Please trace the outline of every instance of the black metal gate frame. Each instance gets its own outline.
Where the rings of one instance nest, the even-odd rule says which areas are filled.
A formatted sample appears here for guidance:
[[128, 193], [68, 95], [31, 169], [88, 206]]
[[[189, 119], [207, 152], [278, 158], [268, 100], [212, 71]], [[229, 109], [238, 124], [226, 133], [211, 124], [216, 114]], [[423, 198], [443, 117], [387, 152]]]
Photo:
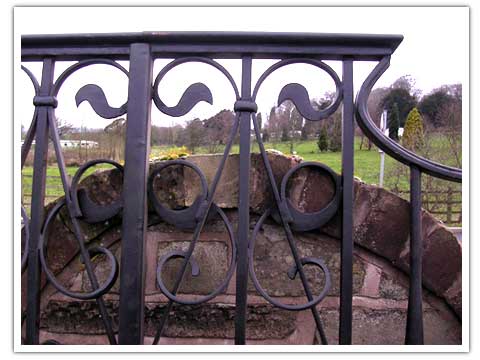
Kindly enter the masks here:
[[[273, 305], [290, 311], [311, 310], [323, 344], [328, 344], [316, 305], [327, 295], [331, 283], [329, 271], [322, 259], [299, 257], [292, 231], [306, 231], [321, 227], [339, 210], [342, 218], [339, 344], [352, 344], [352, 306], [354, 126], [355, 116], [362, 131], [382, 150], [411, 169], [410, 234], [410, 280], [405, 344], [423, 344], [422, 287], [421, 173], [461, 183], [462, 171], [433, 162], [405, 149], [381, 133], [368, 114], [367, 100], [373, 86], [389, 66], [390, 57], [404, 38], [400, 35], [323, 34], [303, 33], [143, 32], [145, 33], [37, 35], [22, 36], [21, 55], [22, 62], [39, 61], [44, 62], [40, 84], [28, 69], [22, 66], [32, 82], [35, 90], [33, 119], [22, 148], [21, 161], [22, 169], [34, 138], [36, 142], [30, 220], [22, 206], [22, 217], [27, 234], [25, 250], [22, 256], [22, 272], [27, 271], [27, 297], [24, 344], [39, 344], [40, 294], [41, 271], [62, 294], [81, 300], [96, 299], [110, 344], [144, 344], [144, 314], [145, 238], [148, 198], [162, 219], [181, 228], [194, 229], [193, 238], [187, 251], [173, 251], [160, 258], [157, 270], [158, 285], [169, 301], [153, 343], [158, 344], [173, 304], [200, 304], [213, 298], [224, 290], [236, 269], [235, 345], [245, 344], [245, 331], [247, 304], [247, 281], [249, 275], [259, 293]], [[318, 111], [311, 106], [307, 90], [301, 84], [285, 84], [278, 97], [278, 104], [290, 99], [304, 118], [311, 121], [319, 121], [329, 116], [342, 104], [342, 175], [338, 176], [326, 166], [313, 162], [302, 163], [288, 172], [278, 189], [263, 145], [256, 117], [256, 96], [264, 80], [278, 68], [297, 63], [310, 64], [326, 72], [335, 81], [336, 97], [328, 108]], [[175, 117], [186, 115], [199, 101], [213, 102], [212, 95], [208, 87], [201, 83], [189, 85], [176, 106], [164, 105], [157, 92], [162, 78], [173, 68], [186, 62], [202, 62], [215, 68], [227, 78], [235, 94], [235, 117], [221, 163], [209, 189], [204, 175], [198, 167], [184, 160], [166, 162], [149, 176], [148, 158], [150, 150], [150, 113], [152, 101], [162, 113]], [[125, 167], [111, 160], [95, 160], [82, 165], [71, 181], [67, 174], [55, 120], [56, 97], [65, 80], [78, 69], [94, 64], [106, 64], [121, 70], [129, 79], [127, 103], [117, 109], [109, 106], [102, 89], [94, 84], [85, 85], [77, 93], [76, 102], [88, 101], [99, 116], [110, 119], [127, 114]], [[308, 302], [298, 305], [283, 304], [268, 295], [256, 278], [253, 263], [255, 239], [265, 219], [270, 216], [283, 226], [295, 263], [287, 275], [292, 279], [299, 273]], [[225, 280], [210, 294], [194, 301], [186, 301], [176, 295], [188, 264], [192, 266], [193, 275], [198, 274], [199, 268], [192, 254], [201, 231], [208, 216], [219, 216], [224, 223], [231, 242], [231, 262]], [[63, 207], [67, 208], [92, 287], [90, 292], [72, 292], [56, 280], [46, 261], [48, 226]], [[78, 221], [93, 223], [108, 219], [123, 211], [122, 231], [118, 338], [114, 332], [103, 298], [116, 281], [118, 274], [117, 260], [109, 250], [101, 247], [86, 248]], [[318, 212], [306, 214], [296, 211], [286, 196], [287, 179], [306, 165], [328, 173], [334, 182], [336, 193], [328, 205]], [[169, 210], [162, 205], [153, 192], [153, 181], [163, 168], [175, 165], [191, 167], [200, 177], [203, 190], [190, 208], [178, 211]], [[249, 187], [251, 131], [251, 120], [274, 197], [274, 204], [259, 219], [251, 235], [249, 231]], [[123, 172], [123, 196], [113, 204], [103, 206], [93, 203], [78, 185], [81, 175], [90, 167], [99, 163], [109, 163]], [[224, 212], [212, 201], [236, 133], [240, 132], [240, 148], [238, 226], [236, 235]], [[44, 213], [46, 166], [49, 138], [53, 144], [62, 180], [65, 196], [48, 214]], [[355, 100], [353, 92], [353, 61], [376, 61], [377, 65], [365, 80]], [[303, 269], [306, 264], [317, 266], [325, 275], [324, 287], [318, 296], [312, 293]], [[111, 263], [110, 277], [102, 284], [98, 283], [90, 258], [97, 253], [105, 254]], [[162, 270], [165, 263], [174, 258], [184, 259], [172, 290], [167, 289], [162, 280]], [[222, 58], [242, 59], [242, 72], [240, 90], [228, 71], [215, 60]], [[279, 60], [263, 73], [252, 88], [252, 62], [256, 59], [275, 59]], [[54, 81], [54, 63], [65, 60], [76, 61]], [[153, 80], [153, 61], [158, 58], [174, 58], [172, 62], [165, 66]], [[340, 60], [343, 66], [342, 79], [323, 60]], [[118, 64], [117, 60], [129, 60], [129, 71]], [[43, 344], [57, 343], [52, 340]]]

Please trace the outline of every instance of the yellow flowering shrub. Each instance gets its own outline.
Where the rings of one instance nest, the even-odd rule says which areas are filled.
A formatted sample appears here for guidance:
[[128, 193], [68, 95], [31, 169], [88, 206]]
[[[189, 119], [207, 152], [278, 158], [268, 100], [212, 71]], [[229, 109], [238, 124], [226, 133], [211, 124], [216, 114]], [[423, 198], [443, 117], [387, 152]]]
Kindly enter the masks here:
[[150, 156], [150, 161], [153, 162], [157, 161], [174, 160], [186, 157], [190, 155], [186, 147], [184, 146], [179, 147], [175, 146], [170, 148], [169, 148], [162, 151], [158, 154], [153, 155], [152, 153]]

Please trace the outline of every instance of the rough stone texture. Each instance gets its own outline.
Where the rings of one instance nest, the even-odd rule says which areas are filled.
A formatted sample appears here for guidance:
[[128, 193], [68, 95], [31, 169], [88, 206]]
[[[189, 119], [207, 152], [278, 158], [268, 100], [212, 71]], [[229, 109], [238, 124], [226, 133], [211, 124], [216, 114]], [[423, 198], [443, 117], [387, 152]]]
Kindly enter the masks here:
[[404, 287], [400, 285], [396, 279], [389, 275], [384, 272], [381, 277], [380, 283], [379, 292], [380, 297], [387, 299], [404, 300], [408, 299], [408, 290]]
[[94, 202], [100, 205], [107, 205], [112, 203], [121, 197], [123, 182], [123, 176], [120, 171], [113, 167], [111, 170], [97, 170], [91, 175], [84, 178], [80, 183], [80, 187], [86, 189], [89, 196]]
[[[360, 345], [376, 344], [379, 345], [400, 345], [404, 343], [404, 338], [406, 319], [406, 311], [401, 309], [374, 309], [354, 308], [352, 326], [352, 343]], [[444, 321], [433, 311], [424, 311], [424, 340], [426, 345], [452, 345], [461, 343], [461, 328], [450, 325], [452, 324]], [[339, 318], [338, 311], [332, 310], [321, 311], [321, 316], [324, 321], [324, 326], [329, 343], [333, 344], [338, 343], [338, 324]]]
[[[68, 333], [75, 333], [95, 335], [96, 334], [104, 334], [105, 332], [102, 320], [99, 314], [98, 307], [95, 301], [78, 301], [74, 300], [68, 301], [61, 301], [51, 300], [41, 313], [40, 328], [49, 332]], [[112, 327], [118, 330], [118, 302], [105, 301], [107, 310], [112, 320]]]
[[[52, 222], [48, 232], [46, 233], [47, 245], [47, 260], [50, 268], [53, 273], [57, 273], [64, 268], [79, 250], [78, 243], [73, 233], [67, 225], [66, 220], [66, 214], [64, 214], [65, 208], [60, 213], [60, 215], [57, 220]], [[49, 211], [53, 206], [48, 205], [46, 211]]]
[[[111, 265], [105, 255], [97, 255], [92, 260], [93, 268], [99, 284], [103, 284], [107, 280], [109, 275], [111, 271]], [[92, 287], [86, 270], [82, 270], [82, 279], [81, 290], [85, 292], [92, 291]], [[121, 253], [121, 248], [119, 243], [117, 243], [109, 248], [116, 258], [119, 266], [120, 265]], [[110, 290], [111, 293], [119, 294], [120, 290], [120, 281], [118, 277], [114, 284]]]
[[[211, 242], [199, 242], [195, 248], [193, 256], [200, 268], [200, 274], [194, 278], [191, 273], [192, 269], [189, 263], [187, 269], [180, 287], [178, 293], [208, 294], [216, 289], [223, 281], [226, 275], [228, 267], [228, 248], [226, 243], [209, 241]], [[171, 291], [178, 275], [183, 259], [172, 259], [165, 265], [162, 278], [167, 288]], [[191, 242], [171, 242], [167, 243], [159, 243], [158, 250], [158, 258], [173, 250], [181, 250], [186, 251]]]
[[334, 196], [334, 183], [328, 175], [314, 168], [302, 168], [291, 177], [287, 184], [287, 195], [297, 210], [307, 213], [319, 211], [327, 205]]
[[461, 293], [462, 289], [461, 284], [462, 252], [461, 244], [457, 239], [455, 235], [444, 226], [440, 224], [428, 213], [424, 212], [422, 218], [424, 234], [423, 261], [423, 279], [426, 286], [438, 295], [443, 296], [461, 318]]
[[[169, 208], [172, 209], [181, 209], [185, 207], [186, 192], [183, 179], [184, 175], [184, 167], [178, 165], [174, 165], [163, 169], [155, 178], [154, 183], [153, 181], [154, 192], [158, 200]], [[150, 171], [154, 171], [157, 167], [157, 163], [150, 166]], [[198, 184], [192, 185], [192, 188], [196, 189], [198, 188]], [[149, 209], [153, 211], [153, 206]]]
[[[47, 243], [47, 265], [54, 275], [58, 275], [66, 266], [71, 266], [74, 259], [78, 256], [79, 250], [78, 241], [73, 233], [71, 221], [67, 214], [67, 209], [63, 207], [56, 219], [52, 222], [46, 235]], [[99, 240], [98, 244], [102, 243], [107, 247], [120, 238], [120, 230], [119, 225], [122, 217], [117, 216], [103, 223], [95, 224], [87, 224], [80, 221], [79, 223], [84, 235], [84, 242], [89, 246]], [[22, 275], [22, 310], [26, 305], [26, 298], [27, 294], [26, 287], [27, 270]], [[46, 275], [42, 272], [41, 281], [41, 287], [45, 286], [47, 282]], [[56, 202], [47, 205], [45, 209], [47, 214], [54, 206]], [[85, 180], [89, 180], [88, 176]]]
[[[304, 296], [304, 290], [299, 275], [293, 281], [286, 275], [294, 263], [291, 251], [282, 228], [270, 221], [265, 223], [255, 243], [254, 258], [254, 266], [257, 277], [263, 288], [272, 296]], [[219, 221], [212, 221], [207, 224], [195, 249], [193, 255], [200, 268], [200, 275], [196, 277], [191, 276], [191, 268], [189, 264], [179, 293], [207, 294], [214, 290], [225, 278], [230, 262], [230, 252], [228, 237], [224, 235], [223, 227]], [[324, 234], [303, 234], [295, 233], [297, 251], [301, 257], [309, 257], [322, 258], [326, 263], [331, 275], [332, 285], [329, 295], [339, 295], [340, 287], [340, 257], [339, 253], [340, 245], [337, 240]], [[149, 227], [147, 238], [153, 249], [157, 245], [156, 258], [147, 253], [148, 268], [153, 272], [157, 271], [155, 267], [162, 255], [173, 250], [181, 250], [186, 251], [191, 241], [192, 233], [184, 232], [173, 232], [173, 226], [159, 224]], [[312, 266], [306, 266], [305, 270], [314, 294], [320, 292], [324, 285], [324, 273], [319, 269]], [[167, 288], [171, 289], [176, 278], [182, 259], [174, 259], [167, 262], [164, 269], [163, 278]], [[365, 281], [364, 263], [356, 255], [354, 259], [353, 294], [359, 293]], [[94, 269], [100, 283], [105, 281], [110, 271], [110, 265], [104, 255], [93, 258]], [[82, 271], [82, 291], [91, 290], [87, 274]], [[119, 244], [116, 244], [110, 249], [120, 261], [121, 251]], [[111, 291], [117, 294], [119, 289], [118, 279]], [[249, 280], [249, 291], [256, 293], [253, 283]], [[160, 291], [157, 286], [156, 292]]]
[[[356, 243], [391, 261], [405, 272], [409, 272], [409, 203], [385, 189], [355, 180], [354, 185], [354, 239]], [[431, 215], [424, 211], [422, 215], [422, 230], [424, 242], [423, 279], [426, 287], [446, 299], [459, 316], [461, 316], [461, 286], [458, 281], [461, 270], [461, 245], [450, 231]], [[295, 207], [303, 212], [312, 212], [321, 209], [333, 197], [333, 184], [328, 176], [314, 169], [304, 167], [289, 182], [288, 195]], [[260, 213], [272, 203], [272, 195], [261, 155], [252, 153], [252, 164], [250, 198], [251, 210]], [[236, 207], [238, 202], [238, 155], [231, 155], [227, 161], [217, 192], [216, 200], [221, 207], [230, 208]], [[299, 163], [299, 159], [281, 156], [270, 152], [268, 156], [278, 185], [281, 181], [283, 175], [291, 168]], [[210, 184], [220, 163], [221, 155], [189, 157], [189, 160], [201, 168]], [[328, 234], [340, 239], [340, 219], [337, 215], [323, 230]], [[185, 178], [185, 188], [194, 188], [194, 182], [198, 182], [197, 176]], [[195, 196], [187, 196], [186, 204], [191, 204]]]
[[457, 279], [453, 283], [449, 289], [444, 293], [445, 298], [448, 304], [453, 308], [455, 312], [461, 320], [462, 316], [462, 276], [461, 272], [457, 273]]
[[[171, 311], [164, 336], [171, 337], [194, 338], [198, 337], [215, 338], [234, 338], [234, 328], [235, 306], [231, 304], [207, 304], [200, 306], [193, 306], [187, 305], [177, 306]], [[95, 301], [59, 301], [51, 300], [42, 313], [41, 324], [42, 330], [54, 333], [74, 333], [94, 335], [105, 334], [105, 330], [101, 319], [98, 314], [98, 308]], [[252, 339], [280, 339], [289, 336], [295, 329], [295, 313], [289, 312], [274, 308], [270, 305], [249, 305], [247, 313], [247, 338]], [[145, 328], [145, 336], [154, 336], [158, 325], [164, 313], [166, 304], [151, 303], [146, 305], [145, 312], [146, 323]], [[112, 319], [112, 324], [114, 331], [118, 331], [118, 301], [105, 301], [107, 310]]]
[[[265, 223], [256, 241], [254, 253], [254, 266], [258, 280], [267, 293], [274, 296], [304, 296], [304, 291], [299, 275], [293, 281], [287, 276], [287, 272], [293, 267], [294, 263], [293, 257], [284, 232], [283, 228], [273, 223]], [[332, 284], [329, 295], [339, 295], [340, 289], [340, 245], [337, 240], [323, 234], [295, 234], [296, 246], [301, 257], [309, 257], [320, 258], [324, 260], [330, 272]], [[316, 267], [310, 265], [305, 267], [305, 271], [314, 294], [318, 294], [324, 288], [324, 273]], [[358, 293], [363, 285], [365, 273], [364, 267], [361, 261], [355, 256], [353, 270], [353, 293]], [[249, 288], [254, 291], [253, 283]]]
[[[250, 201], [250, 207], [252, 211], [260, 214], [273, 203], [273, 195], [265, 166], [262, 158], [260, 154], [252, 154], [251, 159]], [[295, 156], [287, 157], [274, 152], [267, 152], [268, 158], [277, 186], [279, 186], [284, 176], [289, 170], [297, 165], [301, 162], [301, 158]], [[239, 179], [238, 172], [237, 174], [237, 179]]]
[[[383, 189], [355, 181], [354, 226], [355, 253], [354, 260], [354, 342], [360, 344], [402, 344], [404, 340], [407, 284], [400, 272], [408, 273], [409, 220], [408, 202]], [[452, 233], [425, 211], [422, 216], [424, 244], [424, 292], [425, 342], [433, 344], [461, 343], [461, 245]], [[233, 313], [235, 281], [234, 275], [225, 293], [205, 305], [194, 307], [175, 306], [163, 343], [211, 343], [230, 343], [233, 335]], [[270, 295], [278, 297], [283, 303], [305, 303], [305, 298], [299, 279], [291, 280], [285, 275], [294, 262], [282, 228], [271, 220], [267, 220], [257, 239], [254, 256], [255, 270], [260, 282]], [[273, 308], [258, 296], [250, 282], [247, 336], [252, 342], [309, 344], [313, 342], [314, 324], [309, 312], [286, 312]], [[80, 302], [60, 296], [50, 285], [43, 289], [41, 323], [43, 334], [69, 334], [69, 343], [79, 343], [82, 334], [104, 334], [95, 301]], [[315, 256], [324, 259], [332, 275], [332, 287], [327, 298], [319, 304], [327, 333], [333, 344], [337, 335], [338, 317], [340, 223], [338, 215], [321, 230], [294, 235], [296, 245], [301, 256]], [[222, 281], [230, 261], [230, 243], [223, 223], [216, 219], [209, 221], [202, 232], [194, 254], [200, 264], [200, 277], [187, 279], [180, 292], [182, 296], [195, 298], [207, 294]], [[148, 337], [152, 335], [166, 301], [156, 285], [156, 268], [158, 259], [164, 252], [189, 245], [192, 233], [178, 231], [171, 225], [164, 223], [150, 211], [146, 245], [146, 327]], [[91, 285], [78, 258], [78, 246], [71, 230], [71, 223], [64, 209], [53, 224], [49, 236], [49, 266], [63, 283], [76, 291], [88, 291]], [[324, 206], [334, 194], [329, 178], [315, 170], [303, 169], [290, 180], [287, 192], [294, 206], [304, 212], [316, 211]], [[191, 171], [171, 166], [155, 183], [155, 190], [161, 201], [171, 208], [180, 209], [191, 203], [197, 195], [191, 189], [196, 185], [198, 195], [198, 177]], [[120, 261], [121, 214], [106, 222], [92, 225], [81, 223], [87, 245], [101, 245], [109, 248]], [[251, 230], [264, 209], [273, 203], [261, 156], [253, 154], [251, 184]], [[219, 205], [226, 208], [225, 212], [234, 229], [237, 223], [238, 155], [227, 159], [226, 171], [217, 191]], [[107, 205], [120, 194], [119, 172], [112, 170], [94, 174], [83, 181], [93, 201]], [[300, 160], [269, 153], [277, 183]], [[219, 156], [189, 157], [201, 168], [210, 184], [218, 165]], [[117, 327], [119, 280], [107, 296], [108, 306]], [[308, 265], [305, 271], [315, 294], [323, 282], [321, 272]], [[102, 255], [93, 260], [95, 271], [101, 283], [108, 275], [110, 268]], [[174, 276], [174, 264], [164, 272], [164, 280], [170, 286]], [[91, 343], [105, 343], [105, 336], [100, 339], [91, 337]], [[450, 305], [457, 317], [443, 304], [443, 300]], [[22, 281], [22, 299], [27, 293]]]
[[[374, 254], [366, 255], [362, 249], [360, 254], [355, 256], [354, 291], [357, 295], [354, 300], [353, 340], [355, 344], [403, 344], [406, 314], [406, 292], [405, 281], [397, 270], [386, 262], [373, 261]], [[223, 343], [234, 336], [234, 277], [227, 292], [207, 304], [196, 306], [175, 305], [170, 314], [163, 343], [183, 343], [187, 344], [206, 343]], [[272, 308], [251, 291], [247, 319], [247, 340], [271, 344], [283, 339], [284, 343], [311, 344], [315, 327], [309, 312], [289, 312]], [[98, 308], [94, 301], [76, 301], [57, 294], [50, 297], [42, 311], [41, 330], [66, 343], [78, 343], [75, 334], [99, 336], [88, 340], [94, 343], [106, 343], [105, 329], [98, 315]], [[256, 246], [255, 267], [261, 282], [269, 293], [283, 303], [305, 303], [305, 298], [298, 280], [293, 281], [285, 276], [287, 269], [287, 246], [281, 227], [272, 222], [267, 222]], [[168, 250], [186, 247], [191, 233], [173, 231], [173, 226], [160, 223], [149, 227], [147, 234], [147, 260], [145, 325], [146, 337], [152, 337], [163, 313], [166, 299], [160, 293], [156, 286], [155, 273], [158, 257]], [[336, 343], [338, 330], [338, 291], [339, 241], [320, 233], [308, 233], [296, 236], [298, 251], [304, 256], [320, 256], [324, 258], [332, 274], [333, 286], [327, 298], [318, 305], [330, 343]], [[228, 240], [217, 220], [208, 223], [197, 244], [200, 253], [197, 257], [201, 271], [215, 278], [215, 281], [194, 279], [184, 287], [180, 297], [192, 297], [208, 293], [223, 277], [216, 272], [225, 273], [228, 256]], [[431, 307], [429, 297], [424, 293], [425, 340], [427, 344], [461, 344], [460, 322], [446, 309]], [[114, 329], [118, 328], [118, 299], [117, 283], [106, 300], [109, 312], [112, 316]], [[102, 282], [110, 269], [102, 255], [94, 259], [95, 271]], [[72, 281], [72, 290], [87, 290], [89, 285], [85, 272], [81, 271]], [[380, 279], [372, 283], [367, 279], [366, 268], [370, 273], [380, 271]], [[121, 255], [118, 241], [109, 247], [118, 259]], [[320, 281], [308, 277], [316, 294]], [[173, 276], [167, 270], [163, 277], [170, 280]], [[233, 210], [228, 213], [229, 218], [235, 219]], [[304, 331], [303, 335], [298, 335], [298, 331]]]
[[[387, 259], [406, 273], [409, 269], [409, 205], [407, 201], [379, 187], [354, 181], [354, 242]], [[425, 286], [436, 294], [445, 298], [456, 312], [461, 317], [461, 253], [461, 245], [452, 233], [425, 211], [422, 216], [422, 229], [424, 242], [423, 279]], [[295, 207], [302, 211], [309, 212], [320, 209], [331, 199], [333, 192], [333, 185], [327, 176], [314, 169], [304, 168], [291, 179], [288, 190], [289, 197]], [[155, 189], [160, 201], [172, 208], [182, 208], [191, 204], [199, 193], [199, 178], [191, 169], [174, 166], [162, 171], [162, 177], [155, 182]], [[108, 204], [120, 195], [121, 174], [115, 169], [102, 172], [98, 171], [83, 180], [82, 185], [86, 187], [91, 199], [100, 204]], [[54, 224], [55, 230], [49, 239], [51, 246], [60, 249], [48, 260], [55, 273], [71, 260], [76, 252], [77, 246], [71, 232], [71, 224], [63, 209], [60, 217], [63, 222]], [[259, 154], [252, 154], [252, 165], [250, 199], [252, 212], [261, 213], [272, 203], [270, 187], [262, 159]], [[216, 193], [216, 203], [222, 208], [236, 208], [238, 201], [238, 155], [230, 155], [226, 162], [224, 171]], [[299, 163], [301, 159], [287, 157], [269, 152], [268, 157], [272, 167], [277, 185], [288, 170]], [[210, 184], [217, 170], [222, 155], [209, 155], [207, 156], [191, 156], [187, 160], [198, 165]], [[121, 221], [120, 216], [116, 217], [108, 222], [91, 225], [81, 223], [87, 243], [100, 236], [107, 229]], [[324, 227], [323, 231], [333, 237], [340, 238], [340, 217], [338, 215]], [[153, 164], [152, 169], [159, 165]]]
[[[168, 325], [164, 334], [168, 337], [194, 338], [198, 337], [209, 338], [234, 338], [234, 330], [235, 306], [230, 304], [208, 304], [200, 306], [177, 306], [170, 314]], [[295, 329], [295, 314], [275, 308], [269, 305], [249, 305], [247, 311], [246, 335], [248, 339], [281, 339], [290, 335]], [[151, 304], [147, 307], [146, 316], [148, 320], [146, 324], [146, 336], [154, 336], [156, 328], [164, 312], [164, 305], [155, 304]]]
[[[214, 197], [214, 201], [220, 208], [232, 208], [237, 207], [238, 201], [238, 176], [239, 158], [235, 155], [231, 155], [225, 165]], [[188, 161], [198, 166], [201, 170], [206, 179], [209, 186], [210, 187], [218, 169], [222, 155], [215, 155], [197, 156], [188, 157]], [[189, 169], [185, 171], [184, 185], [186, 196], [185, 202], [187, 206], [191, 205], [198, 195], [199, 184], [198, 175], [193, 171]]]
[[[264, 163], [260, 154], [251, 154], [251, 161], [250, 184], [250, 206], [253, 212], [262, 213], [273, 202], [273, 196]], [[229, 155], [214, 198], [215, 203], [222, 208], [236, 208], [238, 204], [239, 162], [239, 154]], [[213, 155], [191, 156], [187, 160], [197, 165], [202, 171], [206, 178], [209, 185], [211, 184], [216, 173], [223, 155], [215, 154]], [[300, 163], [300, 158], [282, 156], [268, 151], [268, 158], [270, 162], [276, 183], [279, 185], [285, 173], [291, 168]], [[189, 205], [195, 200], [197, 190], [192, 197], [190, 189], [198, 188], [198, 176], [190, 170], [188, 175], [185, 178], [186, 200], [186, 204]]]
[[[382, 188], [354, 181], [354, 242], [389, 260], [397, 267], [407, 273], [409, 272], [409, 202]], [[423, 209], [422, 214], [423, 258], [423, 278], [424, 286], [445, 299], [455, 311], [457, 315], [461, 317], [461, 300], [461, 288], [458, 284], [454, 285], [461, 276], [461, 245], [453, 234], [440, 222]], [[340, 218], [337, 216], [321, 230], [332, 236], [340, 238]]]
[[[218, 287], [223, 282], [231, 262], [231, 244], [222, 222], [217, 219], [207, 221], [194, 248], [193, 256], [199, 267], [200, 273], [198, 277], [192, 277], [190, 263], [187, 267], [184, 279], [180, 288], [180, 293], [207, 294]], [[146, 294], [159, 294], [159, 289], [157, 282], [157, 266], [160, 256], [174, 249], [181, 249], [185, 251], [191, 243], [193, 236], [193, 232], [175, 230], [174, 226], [163, 223], [150, 225], [146, 236], [147, 240], [146, 259], [147, 266], [146, 277]], [[182, 259], [172, 259], [165, 264], [162, 278], [169, 289], [173, 287]], [[227, 211], [228, 217], [232, 211]]]
[[[108, 170], [97, 170], [89, 176], [85, 177], [80, 181], [79, 188], [85, 189], [90, 199], [95, 203], [99, 205], [108, 205], [120, 198], [122, 190], [122, 181], [123, 177], [120, 171], [115, 168]], [[109, 228], [121, 222], [121, 215], [118, 215], [107, 221], [91, 224], [80, 221], [79, 223], [87, 243], [98, 237]], [[60, 216], [68, 229], [73, 233], [73, 228], [66, 206], [60, 211]]]

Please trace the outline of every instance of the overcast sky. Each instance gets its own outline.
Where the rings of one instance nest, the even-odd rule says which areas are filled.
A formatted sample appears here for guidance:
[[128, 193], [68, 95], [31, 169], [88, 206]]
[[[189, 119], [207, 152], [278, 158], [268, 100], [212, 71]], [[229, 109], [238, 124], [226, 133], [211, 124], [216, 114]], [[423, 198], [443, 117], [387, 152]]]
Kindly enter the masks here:
[[[15, 8], [16, 55], [18, 60], [19, 34], [157, 31], [257, 31], [404, 34], [404, 40], [392, 57], [391, 66], [378, 82], [376, 86], [388, 86], [398, 77], [408, 74], [416, 80], [416, 86], [424, 95], [443, 84], [464, 83], [468, 80], [468, 8], [316, 8], [93, 8]], [[210, 117], [222, 109], [233, 109], [234, 93], [227, 81], [218, 71], [204, 64], [185, 64], [171, 71], [162, 81], [159, 91], [160, 96], [167, 105], [175, 105], [186, 88], [194, 82], [204, 82], [212, 91], [214, 104], [200, 103], [187, 115], [181, 118], [171, 118], [154, 109], [152, 113], [153, 124], [167, 126], [198, 117], [202, 119]], [[64, 119], [77, 127], [105, 127], [110, 121], [98, 117], [87, 102], [77, 108], [75, 104], [75, 94], [84, 84], [93, 83], [102, 87], [110, 104], [116, 108], [127, 100], [127, 80], [124, 74], [108, 66], [100, 65], [85, 68], [72, 75], [63, 86], [58, 99], [57, 117]], [[327, 91], [334, 91], [333, 81], [322, 71], [308, 65], [292, 65], [275, 72], [263, 85], [257, 99], [259, 109], [265, 116], [276, 102], [280, 89], [287, 83], [296, 82], [305, 86], [312, 97], [320, 97]], [[16, 104], [21, 103], [25, 106], [15, 106], [15, 118], [25, 126], [29, 126], [33, 109], [32, 103], [33, 90], [26, 75], [19, 71], [15, 75]], [[375, 64], [370, 62], [356, 62], [354, 69], [354, 83], [356, 92]], [[219, 60], [231, 73], [240, 88], [240, 60]], [[254, 81], [274, 60], [253, 60], [253, 77]], [[27, 67], [40, 78], [41, 64], [27, 63]], [[162, 59], [155, 62], [154, 77], [160, 70], [169, 60]], [[341, 62], [327, 62], [337, 73], [341, 78]], [[58, 63], [56, 69], [57, 76], [71, 63]], [[40, 23], [34, 19], [49, 17], [52, 21]], [[128, 68], [128, 62], [122, 62], [124, 66]]]

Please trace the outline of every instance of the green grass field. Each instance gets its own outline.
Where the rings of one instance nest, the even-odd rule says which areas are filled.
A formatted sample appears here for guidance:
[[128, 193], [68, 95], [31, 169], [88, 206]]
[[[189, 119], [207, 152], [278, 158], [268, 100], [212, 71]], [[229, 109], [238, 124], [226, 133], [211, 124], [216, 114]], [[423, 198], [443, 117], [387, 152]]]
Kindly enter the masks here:
[[[355, 167], [354, 174], [365, 182], [371, 184], [378, 184], [379, 180], [380, 164], [380, 154], [374, 146], [371, 150], [359, 150], [360, 138], [355, 138], [354, 155]], [[294, 143], [294, 150], [297, 156], [301, 157], [306, 161], [316, 161], [324, 163], [335, 171], [341, 173], [341, 152], [319, 152], [317, 144], [315, 140], [309, 140]], [[285, 154], [290, 154], [290, 142], [285, 142], [269, 143], [264, 143], [265, 149], [274, 149], [280, 151]], [[152, 156], [159, 156], [168, 152], [169, 147], [163, 146], [158, 146], [151, 149]], [[385, 164], [386, 168], [393, 166], [397, 162], [385, 155]], [[252, 152], [259, 152], [259, 147], [257, 143], [252, 140]], [[232, 147], [231, 153], [238, 154], [239, 150], [239, 145], [235, 143]], [[196, 152], [196, 154], [207, 153], [206, 149], [201, 147]], [[408, 189], [408, 183], [404, 181], [402, 188]], [[385, 179], [385, 187], [388, 187], [387, 179]], [[224, 148], [220, 148], [218, 152], [221, 153]]]
[[[50, 200], [55, 199], [59, 197], [64, 195], [63, 187], [58, 166], [47, 166], [46, 199], [46, 204]], [[22, 171], [22, 193], [24, 194], [24, 198], [28, 198], [30, 195], [32, 190], [33, 166], [25, 166]], [[84, 173], [83, 177], [90, 175], [92, 173], [98, 169], [105, 168], [109, 168], [112, 166], [106, 165], [98, 165], [98, 166], [90, 168]], [[67, 167], [67, 174], [71, 177], [73, 177], [79, 167]], [[26, 202], [29, 203], [29, 200]]]
[[[354, 153], [354, 175], [369, 184], [379, 184], [380, 160], [380, 154], [376, 148], [372, 146], [372, 150], [359, 150], [360, 139], [358, 136], [355, 140]], [[341, 173], [341, 152], [319, 152], [316, 141], [314, 140], [294, 142], [294, 150], [297, 156], [301, 157], [306, 161], [316, 161], [324, 163], [335, 171]], [[388, 189], [393, 189], [396, 183], [397, 189], [403, 191], [409, 191], [408, 171], [405, 171], [403, 175], [397, 178], [392, 176], [394, 168], [398, 168], [399, 163], [387, 155], [385, 157], [385, 166], [384, 187]], [[47, 169], [47, 184], [46, 203], [58, 197], [64, 195], [59, 171], [57, 166], [49, 166]], [[29, 202], [28, 196], [31, 192], [31, 187], [33, 167], [25, 167], [22, 172], [23, 177], [22, 186], [27, 206]], [[276, 143], [265, 143], [265, 148], [278, 150], [285, 154], [290, 154], [290, 142], [278, 142]], [[151, 148], [151, 157], [158, 157], [167, 153], [171, 150], [168, 146], [157, 146]], [[440, 150], [445, 147], [444, 141], [435, 138], [432, 144]], [[95, 168], [89, 169], [84, 176], [88, 175], [99, 168], [110, 168], [110, 165], [100, 165]], [[76, 167], [68, 167], [67, 170], [68, 175], [73, 176], [78, 168]], [[252, 152], [259, 152], [258, 144], [252, 140]], [[207, 149], [200, 147], [195, 152], [195, 154], [207, 153]], [[239, 152], [239, 145], [233, 145], [231, 153], [235, 154]], [[224, 148], [219, 148], [217, 152], [222, 153]], [[460, 187], [454, 183], [455, 189]], [[461, 201], [461, 193], [459, 197]]]
[[[378, 184], [379, 178], [380, 155], [377, 150], [358, 150], [359, 146], [359, 139], [356, 138], [354, 160], [355, 158], [355, 175], [364, 181], [371, 184]], [[327, 165], [337, 172], [341, 172], [341, 152], [326, 152], [320, 153], [314, 140], [295, 143], [294, 148], [298, 156], [302, 157], [306, 161], [316, 161], [321, 162]], [[47, 169], [47, 197], [54, 197], [61, 196], [63, 192], [60, 174], [57, 166], [49, 166]], [[24, 194], [31, 194], [31, 183], [33, 172], [33, 167], [29, 166], [24, 168], [22, 172], [23, 178], [23, 188]], [[278, 150], [286, 154], [290, 153], [290, 143], [266, 143], [264, 148]], [[155, 157], [168, 152], [169, 147], [159, 146], [151, 148], [151, 157]], [[76, 167], [67, 167], [67, 171], [68, 175], [73, 176], [78, 168]], [[239, 147], [236, 143], [232, 148], [231, 153], [235, 154], [239, 152]], [[258, 144], [252, 142], [252, 152], [259, 152]], [[390, 158], [386, 157], [386, 167], [394, 164], [394, 160]], [[200, 148], [195, 152], [198, 154], [206, 153], [206, 149]], [[92, 173], [96, 169], [90, 168], [85, 175]], [[110, 166], [98, 166], [95, 168], [107, 168]], [[405, 189], [408, 189], [408, 184], [405, 182]], [[219, 152], [224, 151], [221, 148]]]

